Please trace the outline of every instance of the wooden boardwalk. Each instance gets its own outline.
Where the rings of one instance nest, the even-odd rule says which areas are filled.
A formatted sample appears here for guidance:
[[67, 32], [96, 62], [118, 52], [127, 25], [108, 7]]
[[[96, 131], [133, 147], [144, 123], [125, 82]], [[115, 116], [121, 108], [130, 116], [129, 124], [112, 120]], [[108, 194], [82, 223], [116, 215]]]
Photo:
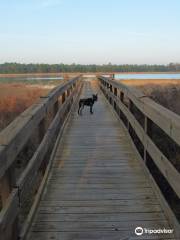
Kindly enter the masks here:
[[73, 113], [67, 127], [64, 132], [63, 137], [57, 148], [53, 165], [44, 194], [37, 210], [35, 218], [28, 235], [28, 240], [66, 240], [85, 239], [89, 240], [96, 239], [100, 240], [155, 239], [175, 239], [172, 234], [160, 234], [136, 236], [134, 232], [135, 228], [139, 226], [150, 228], [170, 228], [163, 211], [153, 190], [149, 181], [146, 176], [140, 163], [136, 158], [132, 148], [124, 130], [102, 93], [88, 82], [84, 84], [82, 96], [91, 96], [92, 92], [98, 92], [99, 96], [98, 102], [94, 105], [94, 114], [90, 115], [88, 108], [84, 109], [82, 117], [77, 115], [77, 109]]

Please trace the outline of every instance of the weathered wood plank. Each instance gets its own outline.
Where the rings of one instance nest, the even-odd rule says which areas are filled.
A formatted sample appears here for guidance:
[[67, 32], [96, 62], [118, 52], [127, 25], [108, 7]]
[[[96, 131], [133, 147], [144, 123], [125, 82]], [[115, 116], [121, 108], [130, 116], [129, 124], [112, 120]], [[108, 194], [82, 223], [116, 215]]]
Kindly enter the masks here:
[[4, 234], [6, 231], [7, 227], [13, 225], [14, 219], [16, 219], [17, 216], [19, 211], [19, 206], [18, 191], [17, 189], [13, 189], [13, 190], [9, 196], [6, 203], [5, 207], [1, 210], [0, 215], [0, 236], [5, 236]]
[[134, 205], [128, 206], [129, 205], [121, 206], [114, 206], [112, 201], [112, 205], [104, 206], [82, 206], [76, 207], [78, 206], [73, 207], [69, 207], [53, 206], [49, 206], [51, 207], [45, 206], [46, 207], [40, 206], [39, 209], [39, 213], [43, 213], [50, 214], [54, 213], [59, 214], [70, 214], [74, 213], [79, 214], [85, 214], [92, 213], [96, 214], [100, 213], [101, 214], [112, 213], [116, 214], [117, 213], [125, 213], [129, 212], [132, 213], [136, 213], [147, 212], [145, 213], [152, 212], [162, 212], [162, 210], [159, 205], [148, 205], [142, 206], [144, 205], [134, 207]]
[[159, 207], [159, 203], [154, 201], [152, 201], [149, 199], [144, 199], [143, 201], [138, 199], [138, 200], [131, 199], [127, 200], [104, 200], [100, 199], [99, 202], [96, 198], [96, 200], [89, 200], [85, 201], [81, 200], [78, 201], [70, 200], [65, 201], [61, 200], [60, 201], [54, 200], [42, 200], [40, 206], [66, 206], [64, 207], [72, 206], [76, 206], [80, 207], [87, 206], [108, 206], [113, 204], [113, 206], [130, 206], [134, 205], [137, 206], [154, 205], [158, 205]]
[[13, 162], [16, 157], [27, 141], [31, 135], [33, 130], [37, 127], [40, 122], [45, 116], [47, 112], [50, 108], [55, 102], [61, 93], [71, 86], [74, 82], [76, 82], [78, 78], [75, 78], [65, 83], [53, 91], [45, 98], [41, 99], [38, 103], [34, 104], [29, 108], [26, 110], [18, 117], [6, 128], [0, 133], [0, 146], [2, 146], [0, 149], [0, 166], [1, 164], [0, 173], [0, 178], [4, 173]]
[[95, 231], [84, 232], [80, 231], [74, 232], [33, 232], [31, 240], [41, 240], [60, 239], [66, 240], [73, 239], [78, 239], [85, 240], [83, 239], [90, 240], [116, 240], [120, 240], [118, 239], [124, 240], [128, 239], [133, 240], [151, 240], [156, 239], [160, 240], [164, 239], [168, 240], [172, 239], [174, 240], [178, 240], [173, 237], [160, 234], [157, 236], [135, 236], [134, 232], [131, 232], [130, 234], [129, 230], [125, 230], [119, 231], [114, 230], [114, 231]]
[[[174, 190], [177, 195], [180, 196], [180, 190], [178, 182], [180, 175], [178, 171], [164, 155], [152, 141], [147, 134], [147, 126], [143, 129], [135, 118], [126, 106], [121, 102], [119, 98], [115, 96], [115, 95], [102, 85], [101, 86], [102, 90], [106, 96], [109, 95], [123, 113], [127, 117], [129, 126], [129, 122], [144, 146], [144, 159], [140, 156], [131, 138], [131, 141], [135, 152], [137, 157], [143, 162], [143, 159], [146, 163], [146, 151], [147, 151], [166, 179]], [[147, 117], [153, 121], [156, 124], [167, 134], [179, 145], [178, 139], [179, 139], [180, 124], [180, 119], [177, 115], [166, 109], [149, 99], [139, 95], [140, 98], [138, 100], [138, 95], [132, 89], [126, 89], [129, 87], [126, 87], [125, 92], [126, 97], [138, 107], [145, 116], [145, 125], [147, 121]], [[175, 216], [175, 215], [170, 208], [167, 203], [165, 199], [160, 192], [156, 184], [153, 185], [161, 203], [163, 208], [166, 213], [166, 215], [174, 227], [176, 234], [176, 236], [180, 237], [180, 229], [178, 221]], [[176, 129], [176, 134], [172, 135], [172, 128]], [[115, 86], [119, 84], [116, 81]], [[118, 87], [121, 88], [121, 83]], [[144, 167], [146, 171], [147, 170], [145, 165]], [[153, 182], [155, 181], [151, 178], [150, 178]], [[150, 172], [148, 176], [151, 176]], [[149, 102], [151, 106], [148, 105]]]
[[113, 221], [130, 221], [128, 220], [135, 221], [141, 221], [160, 220], [166, 220], [166, 219], [163, 213], [157, 212], [159, 213], [154, 212], [140, 213], [136, 214], [138, 213], [125, 212], [127, 213], [102, 213], [94, 214], [96, 213], [76, 214], [65, 214], [47, 213], [49, 214], [42, 213], [37, 215], [36, 222], [34, 223], [41, 221], [53, 222], [56, 221], [83, 221], [98, 221], [102, 222]]
[[[159, 104], [158, 104], [149, 98], [144, 97], [144, 94], [140, 91], [139, 90], [134, 88], [130, 88], [121, 83], [108, 79], [108, 83], [109, 81], [113, 86], [121, 89], [125, 91], [126, 95], [132, 100], [141, 111], [145, 113], [145, 115], [158, 125], [165, 132], [176, 142], [180, 145], [180, 117], [176, 114], [164, 107]], [[106, 80], [105, 78], [102, 79]]]
[[98, 230], [99, 231], [111, 231], [115, 230], [115, 229], [120, 231], [123, 230], [130, 230], [134, 229], [138, 226], [149, 228], [156, 228], [157, 225], [162, 228], [164, 228], [164, 226], [168, 226], [168, 222], [166, 220], [158, 221], [160, 220], [152, 221], [133, 221], [129, 220], [131, 221], [124, 221], [116, 222], [112, 221], [102, 222], [98, 221], [84, 222], [59, 222], [50, 222], [52, 223], [46, 222], [40, 222], [33, 226], [33, 231], [40, 232], [40, 231], [55, 232], [63, 232], [82, 231], [87, 232], [91, 230], [94, 231]]
[[[37, 179], [36, 176], [47, 152], [52, 149], [61, 126], [65, 121], [68, 112], [70, 111], [71, 107], [79, 93], [81, 87], [81, 83], [78, 77], [65, 83], [51, 92], [48, 96], [44, 97], [37, 103], [33, 105], [25, 111], [6, 128], [0, 133], [0, 176], [1, 180], [0, 185], [0, 200], [3, 204], [0, 213], [0, 239], [3, 238], [4, 240], [19, 239], [20, 232], [30, 219], [28, 213], [25, 218], [27, 219], [21, 223], [21, 216], [22, 208], [25, 213], [23, 206], [23, 198], [28, 197], [28, 193], [32, 190], [33, 186]], [[41, 143], [37, 148], [35, 153], [32, 158], [28, 161], [27, 165], [20, 175], [15, 180], [14, 173], [15, 169], [13, 168], [15, 163], [16, 158], [34, 132], [45, 119], [50, 109], [53, 114], [51, 123], [46, 130], [43, 123], [41, 134], [40, 132], [41, 137], [37, 139], [37, 144]], [[59, 96], [74, 85], [77, 80], [79, 82], [66, 99], [63, 105], [61, 105], [59, 111], [58, 109], [57, 100]], [[44, 173], [47, 163], [44, 166]], [[48, 158], [44, 160], [48, 162]]]
[[[67, 101], [58, 111], [55, 118], [54, 119], [50, 125], [43, 139], [35, 153], [32, 158], [29, 162], [26, 168], [21, 176], [18, 180], [16, 185], [19, 189], [20, 193], [20, 199], [22, 199], [24, 194], [25, 196], [26, 194], [26, 192], [29, 191], [29, 187], [30, 187], [34, 178], [36, 177], [37, 173], [47, 151], [48, 151], [49, 147], [53, 142], [54, 141], [55, 142], [57, 131], [61, 116], [63, 116], [67, 106], [70, 102], [73, 96], [72, 94]], [[46, 149], [45, 147], [46, 145]]]
[[178, 184], [180, 181], [180, 175], [178, 171], [177, 170], [164, 155], [153, 142], [144, 131], [138, 122], [132, 114], [132, 113], [128, 111], [128, 109], [124, 106], [120, 100], [115, 97], [112, 93], [109, 93], [113, 99], [115, 100], [120, 107], [120, 108], [126, 116], [128, 119], [140, 140], [143, 142], [144, 146], [151, 156], [158, 167], [178, 196], [180, 197], [180, 185]]
[[[136, 158], [130, 144], [127, 139], [123, 129], [119, 124], [115, 116], [113, 116], [109, 110], [109, 105], [104, 101], [103, 96], [99, 92], [99, 101], [95, 103], [93, 116], [89, 114], [89, 108], [84, 108], [82, 116], [77, 116], [76, 112], [72, 115], [72, 119], [68, 127], [64, 133], [64, 136], [58, 147], [47, 186], [28, 236], [30, 240], [53, 239], [99, 239], [128, 239], [135, 238], [134, 231], [135, 227], [140, 225], [144, 226], [169, 227], [169, 225], [158, 201], [148, 180], [143, 171], [142, 166]], [[81, 96], [91, 96], [92, 93], [97, 91], [96, 87], [87, 82], [84, 87], [84, 91]], [[174, 236], [161, 235], [157, 236], [153, 239], [160, 239], [159, 236], [163, 239], [173, 239]]]

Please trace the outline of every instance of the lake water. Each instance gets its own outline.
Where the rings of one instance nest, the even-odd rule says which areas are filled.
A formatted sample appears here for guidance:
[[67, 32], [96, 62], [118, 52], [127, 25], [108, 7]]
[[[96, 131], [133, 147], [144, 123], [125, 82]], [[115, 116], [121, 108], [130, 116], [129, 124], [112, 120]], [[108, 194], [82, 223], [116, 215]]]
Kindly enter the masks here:
[[26, 76], [22, 77], [0, 77], [0, 83], [14, 83], [14, 82], [34, 84], [35, 83], [40, 83], [45, 84], [51, 82], [63, 80], [64, 78], [60, 76]]
[[[30, 84], [33, 83], [40, 83], [45, 84], [51, 82], [62, 80], [63, 80], [63, 77], [55, 75], [53, 76], [38, 76], [12, 77], [0, 77], [0, 83], [6, 83], [21, 82], [25, 82]], [[115, 74], [115, 79], [137, 79], [141, 80], [148, 79], [176, 79], [180, 80], [180, 73], [153, 73], [155, 74], [147, 73], [142, 73], [144, 74], [136, 73], [131, 73], [133, 74], [125, 73], [121, 73], [119, 74]], [[104, 76], [106, 76], [105, 74]]]
[[115, 79], [179, 79], [180, 81], [180, 73], [164, 73], [152, 74], [146, 73], [148, 74], [129, 74], [123, 73], [125, 74], [115, 74]]
[[26, 80], [61, 80], [64, 78], [62, 77], [30, 77], [26, 78]]

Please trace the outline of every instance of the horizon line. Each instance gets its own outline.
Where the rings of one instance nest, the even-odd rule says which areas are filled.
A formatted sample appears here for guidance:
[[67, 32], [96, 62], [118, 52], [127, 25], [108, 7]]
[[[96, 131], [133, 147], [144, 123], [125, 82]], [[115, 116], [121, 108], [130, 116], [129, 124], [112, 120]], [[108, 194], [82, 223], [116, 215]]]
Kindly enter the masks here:
[[139, 65], [137, 66], [146, 65], [160, 65], [167, 66], [171, 64], [176, 65], [180, 64], [180, 62], [176, 62], [162, 63], [110, 63], [112, 62], [106, 63], [100, 63], [102, 64], [94, 63], [74, 63], [76, 62], [68, 63], [61, 62], [57, 63], [53, 63], [37, 62], [21, 62], [11, 61], [13, 62], [9, 61], [5, 61], [5, 62], [0, 63], [0, 65], [7, 64], [19, 64], [23, 65], [23, 64], [27, 65], [32, 64], [36, 64], [53, 65], [58, 65], [62, 64], [67, 65], [94, 65], [99, 66], [108, 65], [112, 66], [111, 65], [121, 66], [128, 65]]

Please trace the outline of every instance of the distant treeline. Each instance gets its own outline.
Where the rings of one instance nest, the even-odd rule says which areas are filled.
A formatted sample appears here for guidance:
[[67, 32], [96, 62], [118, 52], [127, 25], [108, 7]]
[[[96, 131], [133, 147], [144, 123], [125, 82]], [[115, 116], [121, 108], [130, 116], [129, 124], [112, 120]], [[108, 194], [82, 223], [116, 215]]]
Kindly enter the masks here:
[[0, 72], [1, 74], [12, 73], [14, 74], [19, 73], [42, 73], [71, 72], [163, 72], [176, 71], [180, 71], [180, 64], [176, 63], [171, 63], [167, 65], [131, 65], [127, 64], [121, 65], [115, 65], [110, 63], [108, 64], [100, 65], [90, 64], [92, 65], [73, 64], [67, 65], [69, 64], [61, 64], [63, 63], [57, 64], [31, 64], [9, 63], [3, 63], [5, 64], [0, 64]]

